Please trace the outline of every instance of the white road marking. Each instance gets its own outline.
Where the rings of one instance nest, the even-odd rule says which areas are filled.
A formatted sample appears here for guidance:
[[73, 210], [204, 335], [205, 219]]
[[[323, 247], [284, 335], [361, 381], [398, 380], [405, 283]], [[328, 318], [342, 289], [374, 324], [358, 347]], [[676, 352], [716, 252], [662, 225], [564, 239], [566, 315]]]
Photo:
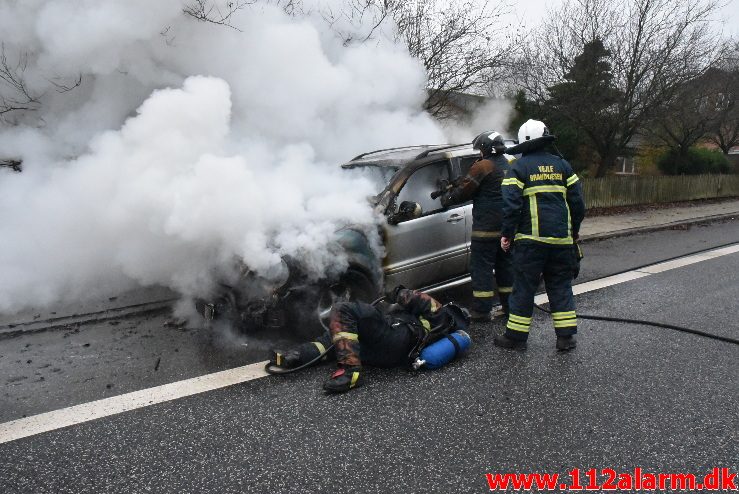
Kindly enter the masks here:
[[[573, 285], [573, 294], [576, 295], [597, 290], [648, 276], [650, 275], [647, 273], [636, 271], [627, 272], [575, 285]], [[535, 297], [535, 304], [543, 304], [548, 303], [548, 297], [545, 292]]]
[[727, 247], [705, 252], [686, 257], [673, 260], [641, 268], [637, 271], [642, 273], [655, 274], [685, 266], [698, 262], [712, 259], [734, 253], [739, 252], [739, 244]]
[[[268, 376], [264, 369], [266, 361], [198, 377], [95, 401], [8, 422], [0, 425], [0, 444], [113, 415], [233, 385]], [[739, 243], [731, 246], [713, 250], [662, 263], [572, 286], [575, 295], [597, 290], [708, 260], [739, 252]], [[540, 304], [549, 302], [545, 293], [535, 297], [535, 303]]]
[[265, 361], [189, 379], [103, 399], [0, 424], [0, 444], [109, 416], [221, 388], [268, 376], [264, 369]]

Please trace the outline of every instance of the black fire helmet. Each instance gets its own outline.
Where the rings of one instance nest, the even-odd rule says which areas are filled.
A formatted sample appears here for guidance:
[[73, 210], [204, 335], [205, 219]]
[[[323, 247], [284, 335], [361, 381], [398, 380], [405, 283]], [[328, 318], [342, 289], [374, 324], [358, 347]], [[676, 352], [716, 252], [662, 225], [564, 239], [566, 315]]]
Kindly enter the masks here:
[[494, 131], [486, 131], [479, 134], [473, 141], [473, 149], [480, 150], [484, 158], [493, 155], [501, 154], [505, 152], [506, 146], [502, 135]]

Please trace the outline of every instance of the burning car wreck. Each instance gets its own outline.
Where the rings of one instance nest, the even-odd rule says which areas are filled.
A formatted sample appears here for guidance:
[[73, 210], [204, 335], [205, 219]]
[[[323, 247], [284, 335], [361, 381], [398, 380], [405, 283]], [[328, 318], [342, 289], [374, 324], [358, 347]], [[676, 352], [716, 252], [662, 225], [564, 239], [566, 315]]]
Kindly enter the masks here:
[[340, 300], [372, 301], [387, 288], [399, 285], [431, 292], [464, 283], [468, 280], [471, 231], [471, 202], [446, 208], [440, 202], [438, 191], [464, 176], [480, 155], [470, 144], [401, 147], [364, 153], [341, 165], [345, 172], [368, 177], [378, 184], [379, 193], [370, 199], [380, 225], [379, 232], [368, 231], [362, 227], [348, 226], [336, 231], [333, 243], [345, 258], [344, 269], [328, 277], [316, 280], [307, 275], [295, 259], [283, 258], [284, 275], [277, 284], [265, 282], [246, 270], [233, 283], [220, 283], [218, 292], [209, 300], [197, 300], [196, 307], [208, 324], [218, 321], [226, 321], [241, 329], [285, 326], [302, 336], [309, 336], [327, 327], [331, 305]]
[[277, 282], [274, 278], [266, 279], [247, 269], [242, 269], [232, 282], [220, 282], [213, 299], [196, 299], [196, 307], [208, 326], [221, 321], [244, 331], [262, 328], [294, 327], [300, 335], [309, 336], [327, 325], [331, 305], [338, 300], [371, 300], [381, 289], [382, 274], [380, 270], [380, 261], [371, 245], [368, 234], [360, 228], [347, 227], [336, 232], [335, 244], [346, 257], [347, 268], [328, 278], [316, 279], [306, 272], [300, 262], [290, 257], [282, 257], [282, 276]]

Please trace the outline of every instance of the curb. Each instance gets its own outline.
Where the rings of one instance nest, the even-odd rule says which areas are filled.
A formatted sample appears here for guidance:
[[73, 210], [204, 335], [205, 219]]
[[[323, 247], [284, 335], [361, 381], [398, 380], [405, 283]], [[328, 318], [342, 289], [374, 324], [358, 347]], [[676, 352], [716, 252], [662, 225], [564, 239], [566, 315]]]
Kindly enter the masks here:
[[667, 223], [625, 229], [588, 235], [581, 236], [579, 241], [584, 243], [627, 236], [634, 234], [651, 232], [672, 229], [676, 227], [704, 224], [724, 220], [730, 220], [739, 217], [739, 212], [727, 213], [675, 221]]

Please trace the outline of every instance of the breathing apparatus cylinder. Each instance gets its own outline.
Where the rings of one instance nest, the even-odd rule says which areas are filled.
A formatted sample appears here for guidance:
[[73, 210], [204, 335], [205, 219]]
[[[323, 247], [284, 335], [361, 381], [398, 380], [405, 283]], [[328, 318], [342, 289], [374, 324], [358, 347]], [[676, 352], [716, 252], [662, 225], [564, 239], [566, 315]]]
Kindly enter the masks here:
[[422, 350], [413, 367], [417, 369], [423, 367], [430, 369], [436, 369], [442, 367], [467, 351], [471, 345], [471, 338], [464, 330], [458, 330], [426, 347]]

